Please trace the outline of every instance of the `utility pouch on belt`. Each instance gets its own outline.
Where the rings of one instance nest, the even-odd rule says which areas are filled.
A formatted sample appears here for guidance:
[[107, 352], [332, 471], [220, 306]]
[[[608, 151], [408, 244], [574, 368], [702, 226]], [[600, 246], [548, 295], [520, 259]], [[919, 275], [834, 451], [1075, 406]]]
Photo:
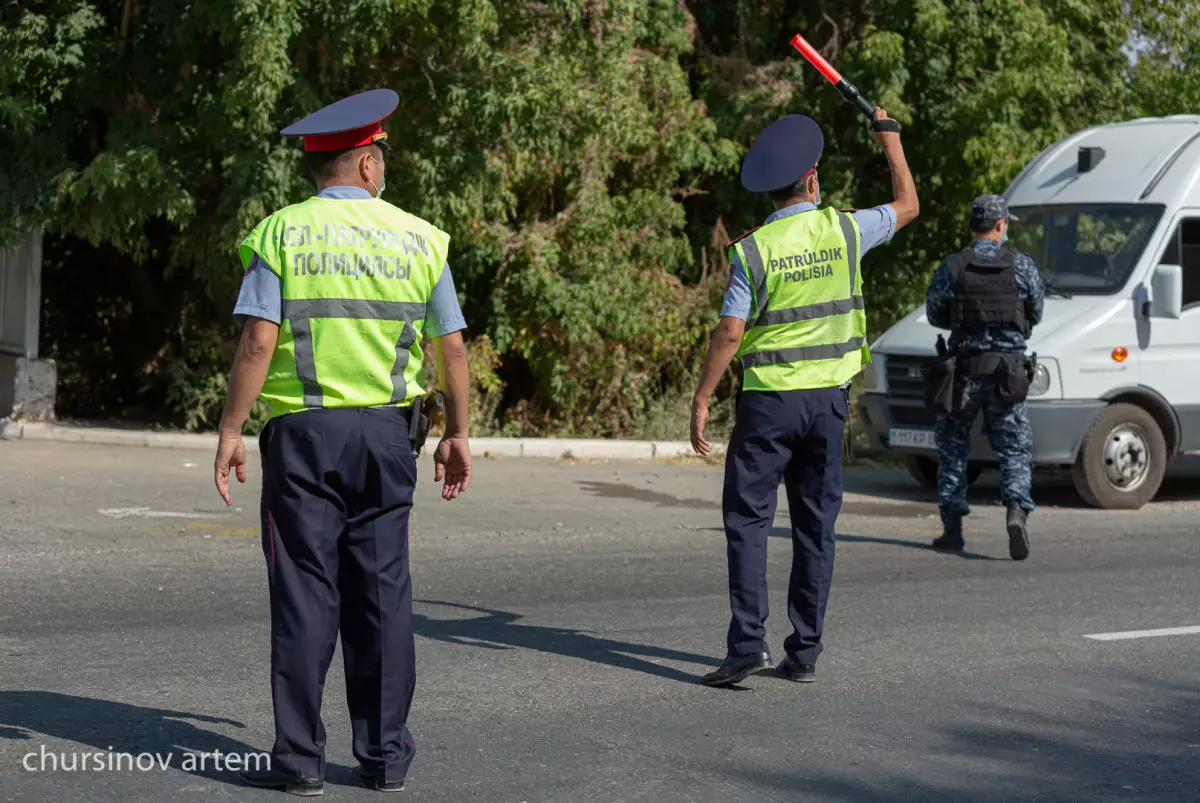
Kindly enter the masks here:
[[444, 396], [439, 392], [435, 391], [427, 396], [416, 398], [410, 408], [409, 427], [410, 444], [414, 458], [419, 456], [427, 438], [433, 419], [444, 408]]
[[1036, 367], [1036, 355], [1030, 358], [1023, 355], [1012, 355], [1001, 358], [1001, 363], [996, 373], [996, 389], [1000, 402], [1008, 404], [1019, 404], [1027, 399], [1030, 386]]

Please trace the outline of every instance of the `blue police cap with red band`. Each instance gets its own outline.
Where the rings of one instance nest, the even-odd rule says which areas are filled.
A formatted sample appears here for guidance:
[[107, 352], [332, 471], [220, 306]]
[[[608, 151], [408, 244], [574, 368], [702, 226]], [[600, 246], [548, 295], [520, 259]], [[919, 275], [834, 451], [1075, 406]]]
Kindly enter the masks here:
[[820, 126], [812, 118], [802, 115], [790, 115], [777, 120], [766, 127], [754, 141], [745, 157], [741, 170], [741, 183], [749, 192], [762, 193], [789, 187], [807, 176], [816, 166], [823, 152], [824, 140]]
[[393, 113], [399, 102], [398, 94], [391, 89], [375, 89], [347, 97], [321, 109], [283, 129], [280, 133], [286, 138], [302, 137], [305, 152], [326, 152], [344, 150], [374, 144], [387, 149], [387, 135], [382, 129], [382, 121]]

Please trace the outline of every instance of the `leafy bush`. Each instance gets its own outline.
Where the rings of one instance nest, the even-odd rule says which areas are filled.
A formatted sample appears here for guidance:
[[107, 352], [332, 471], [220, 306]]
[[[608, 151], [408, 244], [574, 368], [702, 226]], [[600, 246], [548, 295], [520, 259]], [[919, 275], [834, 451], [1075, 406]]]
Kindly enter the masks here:
[[47, 232], [46, 350], [61, 363], [63, 413], [168, 420], [193, 429], [213, 426], [236, 333], [227, 324], [241, 274], [235, 244], [263, 215], [312, 193], [297, 144], [280, 139], [278, 129], [332, 100], [376, 85], [395, 88], [403, 102], [390, 124], [388, 199], [452, 233], [451, 263], [471, 328], [476, 428], [493, 433], [625, 436], [686, 432], [687, 403], [723, 287], [727, 235], [761, 223], [769, 204], [746, 196], [737, 181], [739, 158], [762, 125], [785, 113], [810, 113], [823, 123], [827, 144], [820, 174], [827, 204], [867, 206], [889, 200], [891, 180], [860, 116], [785, 45], [801, 29], [863, 89], [898, 117], [923, 203], [920, 221], [864, 263], [870, 322], [874, 334], [919, 303], [937, 257], [961, 246], [970, 197], [999, 190], [1044, 146], [1085, 125], [1128, 117], [1193, 110], [1200, 91], [1198, 12], [1187, 0], [960, 0], [908, 3], [853, 0], [823, 4], [612, 0], [242, 0], [236, 3], [48, 1], [7, 4], [0, 13], [0, 240], [9, 243], [34, 226]]

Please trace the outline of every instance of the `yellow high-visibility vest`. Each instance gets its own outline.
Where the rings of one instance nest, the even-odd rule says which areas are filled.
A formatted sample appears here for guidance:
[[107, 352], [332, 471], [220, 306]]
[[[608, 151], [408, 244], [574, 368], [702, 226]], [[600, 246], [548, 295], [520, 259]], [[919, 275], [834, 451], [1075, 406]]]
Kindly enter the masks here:
[[274, 213], [259, 224], [239, 246], [243, 267], [247, 268], [256, 253], [279, 276], [283, 311], [279, 338], [261, 396], [268, 402], [273, 417], [312, 408], [403, 406], [422, 394], [422, 338], [427, 304], [446, 263], [449, 235], [427, 222], [379, 199], [344, 200], [315, 197]]
[[738, 354], [744, 366], [744, 390], [788, 390], [836, 387], [850, 381], [870, 359], [866, 341], [866, 320], [860, 268], [861, 236], [853, 216], [829, 208], [800, 213], [769, 223], [735, 242], [730, 251], [737, 256], [752, 288], [752, 311]]

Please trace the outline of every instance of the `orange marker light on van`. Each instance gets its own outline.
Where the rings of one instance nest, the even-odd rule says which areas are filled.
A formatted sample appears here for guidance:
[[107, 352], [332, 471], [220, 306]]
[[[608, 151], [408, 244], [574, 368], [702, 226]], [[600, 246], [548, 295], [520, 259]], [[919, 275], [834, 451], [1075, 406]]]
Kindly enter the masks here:
[[1115, 362], [1122, 363], [1126, 361], [1128, 357], [1128, 350], [1124, 347], [1117, 347], [1113, 349], [1111, 356]]

